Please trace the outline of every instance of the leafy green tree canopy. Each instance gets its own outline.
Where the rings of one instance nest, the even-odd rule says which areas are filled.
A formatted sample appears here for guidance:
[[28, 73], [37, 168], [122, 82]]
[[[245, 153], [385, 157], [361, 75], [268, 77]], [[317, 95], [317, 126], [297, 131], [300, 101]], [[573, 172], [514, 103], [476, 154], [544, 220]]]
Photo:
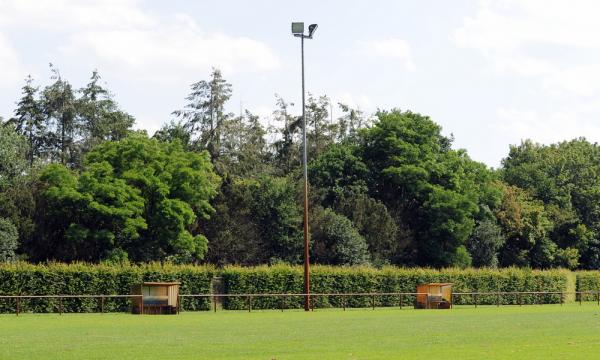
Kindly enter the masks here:
[[84, 164], [84, 169], [79, 177], [60, 165], [51, 165], [43, 171], [42, 180], [47, 184], [43, 196], [48, 214], [44, 233], [51, 237], [47, 243], [55, 243], [53, 257], [63, 260], [84, 259], [91, 261], [120, 258], [125, 255], [133, 261], [169, 260], [187, 262], [203, 259], [207, 249], [207, 239], [198, 233], [197, 217], [207, 218], [214, 211], [208, 201], [215, 196], [219, 180], [213, 171], [207, 153], [194, 153], [184, 151], [180, 143], [164, 143], [141, 134], [134, 134], [120, 141], [102, 143], [89, 153]]

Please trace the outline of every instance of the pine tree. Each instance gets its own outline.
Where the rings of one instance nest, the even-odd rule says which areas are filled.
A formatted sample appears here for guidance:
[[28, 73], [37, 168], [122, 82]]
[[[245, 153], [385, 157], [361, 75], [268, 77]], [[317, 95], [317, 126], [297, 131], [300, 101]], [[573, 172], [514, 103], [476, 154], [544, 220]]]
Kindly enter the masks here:
[[325, 95], [315, 98], [310, 92], [306, 107], [307, 133], [308, 148], [309, 154], [309, 159], [314, 159], [330, 144], [334, 141], [334, 136], [331, 134], [335, 132], [335, 125], [329, 121], [329, 115], [330, 99]]
[[275, 160], [277, 167], [285, 173], [289, 173], [294, 167], [300, 165], [300, 151], [298, 137], [301, 131], [301, 117], [291, 115], [289, 109], [295, 104], [286, 102], [283, 98], [276, 94], [276, 104], [277, 108], [273, 113], [273, 117], [276, 122], [282, 123], [283, 127], [279, 128], [273, 127], [268, 129], [279, 138], [273, 142], [272, 146], [275, 153]]
[[186, 98], [189, 102], [183, 110], [178, 110], [173, 112], [174, 115], [182, 119], [192, 138], [192, 140], [198, 149], [207, 149], [213, 158], [218, 158], [221, 152], [221, 144], [223, 127], [226, 119], [232, 115], [225, 113], [224, 106], [231, 96], [232, 92], [232, 86], [223, 78], [220, 70], [213, 68], [209, 81], [202, 80], [191, 85], [192, 92]]
[[33, 164], [34, 159], [38, 157], [43, 153], [45, 145], [45, 136], [46, 128], [42, 108], [40, 101], [36, 98], [39, 88], [34, 86], [32, 77], [30, 75], [26, 78], [26, 82], [22, 89], [22, 96], [15, 110], [15, 116], [7, 122], [13, 124], [17, 133], [23, 136], [27, 139], [29, 146], [27, 157], [30, 165]]
[[351, 108], [348, 104], [338, 103], [338, 105], [344, 114], [338, 119], [338, 127], [337, 138], [340, 142], [346, 139], [351, 139], [355, 138], [359, 129], [367, 125], [367, 121], [366, 120], [363, 112], [358, 108]]
[[45, 88], [42, 94], [42, 98], [43, 110], [46, 122], [45, 126], [51, 130], [48, 135], [49, 144], [54, 158], [57, 158], [61, 163], [72, 167], [78, 163], [79, 153], [76, 142], [76, 138], [80, 127], [77, 122], [76, 109], [76, 99], [71, 85], [68, 81], [63, 80], [57, 68], [50, 64], [52, 75], [52, 79], [56, 81]]
[[82, 145], [83, 151], [87, 152], [94, 146], [106, 140], [119, 140], [125, 137], [135, 122], [134, 118], [130, 115], [120, 110], [117, 103], [114, 101], [110, 92], [99, 84], [101, 78], [98, 71], [93, 71], [90, 81], [85, 87], [79, 90], [81, 97], [77, 101], [77, 110], [81, 127], [82, 137]]

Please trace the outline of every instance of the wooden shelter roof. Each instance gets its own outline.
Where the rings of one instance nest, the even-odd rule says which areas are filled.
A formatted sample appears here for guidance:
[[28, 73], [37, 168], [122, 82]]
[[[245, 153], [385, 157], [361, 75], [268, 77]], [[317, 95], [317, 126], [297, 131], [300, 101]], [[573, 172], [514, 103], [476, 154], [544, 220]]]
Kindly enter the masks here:
[[453, 285], [453, 283], [426, 283], [422, 284], [419, 285], [425, 285], [438, 286], [442, 286]]
[[181, 285], [181, 283], [179, 282], [143, 282], [142, 285], [155, 286], [166, 286]]

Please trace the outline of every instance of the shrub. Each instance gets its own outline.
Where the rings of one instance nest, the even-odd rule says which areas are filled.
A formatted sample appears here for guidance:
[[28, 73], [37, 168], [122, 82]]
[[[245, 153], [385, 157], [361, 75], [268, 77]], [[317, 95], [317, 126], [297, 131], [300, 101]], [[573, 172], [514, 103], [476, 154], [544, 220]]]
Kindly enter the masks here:
[[[132, 265], [110, 265], [106, 264], [94, 265], [80, 263], [68, 264], [53, 263], [45, 265], [36, 265], [21, 262], [12, 264], [0, 264], [0, 295], [116, 295], [131, 294], [131, 285], [145, 281], [178, 281], [182, 282], [180, 294], [201, 294], [210, 293], [211, 280], [214, 274], [214, 268], [206, 266], [178, 265], [163, 265], [156, 263], [136, 266]], [[63, 299], [63, 308], [65, 312], [93, 312], [100, 311], [100, 299], [82, 298]], [[22, 311], [45, 312], [57, 311], [58, 299], [22, 299], [21, 304]], [[182, 299], [182, 310], [206, 310], [210, 308], [210, 302], [207, 298]], [[106, 299], [104, 311], [129, 311], [129, 299]], [[0, 304], [0, 312], [15, 312], [14, 300], [1, 299]]]
[[[386, 293], [415, 293], [417, 284], [431, 282], [453, 282], [453, 292], [495, 292], [552, 291], [561, 292], [568, 291], [569, 272], [564, 270], [550, 270], [546, 271], [514, 268], [498, 269], [462, 269], [454, 268], [439, 270], [419, 268], [410, 269], [406, 268], [386, 267], [380, 270], [368, 267], [350, 267], [312, 266], [311, 271], [311, 293]], [[225, 289], [227, 294], [260, 293], [303, 293], [302, 267], [278, 265], [246, 268], [232, 266], [225, 268], [222, 272]], [[369, 296], [317, 296], [313, 298], [316, 307], [340, 307], [344, 305], [351, 307], [369, 307], [374, 300], [376, 306], [399, 306], [400, 296], [378, 296], [374, 299]], [[549, 295], [522, 295], [521, 300], [523, 304], [540, 303], [560, 303], [560, 294]], [[251, 307], [261, 309], [277, 308], [282, 305], [280, 297], [254, 297]], [[248, 305], [245, 298], [228, 297], [223, 303], [226, 309], [245, 309]], [[302, 297], [290, 297], [285, 300], [285, 307], [298, 308], [302, 307]], [[495, 304], [497, 300], [496, 295], [480, 295], [477, 300], [479, 304]], [[455, 304], [471, 304], [474, 300], [471, 296], [455, 295]], [[518, 297], [501, 296], [500, 300], [502, 304], [518, 304]], [[414, 297], [404, 296], [403, 305], [412, 305]]]
[[[115, 265], [104, 264], [94, 265], [81, 263], [67, 264], [54, 263], [39, 265], [19, 262], [0, 264], [0, 295], [89, 295], [130, 294], [132, 285], [144, 281], [181, 281], [181, 294], [211, 294], [211, 281], [215, 275], [221, 275], [224, 294], [298, 294], [303, 292], [303, 271], [301, 266], [280, 265], [249, 267], [230, 266], [220, 271], [208, 266], [160, 264], [132, 265], [125, 264]], [[463, 292], [574, 291], [573, 273], [565, 270], [536, 270], [512, 268], [498, 269], [464, 269], [454, 268], [438, 270], [422, 268], [408, 268], [386, 267], [379, 269], [364, 267], [318, 266], [311, 267], [311, 292], [326, 294], [355, 293], [415, 293], [417, 284], [431, 282], [452, 282], [456, 304], [473, 304], [474, 297], [457, 294]], [[376, 306], [398, 306], [401, 298], [397, 295], [369, 296], [329, 296], [313, 296], [314, 307], [370, 307], [373, 301]], [[252, 307], [256, 309], [299, 308], [303, 306], [302, 296], [277, 297], [255, 296], [252, 300]], [[100, 310], [99, 299], [83, 298], [63, 299], [64, 312], [96, 312]], [[58, 299], [28, 299], [21, 302], [22, 311], [53, 312], [58, 310]], [[579, 272], [576, 281], [579, 290], [598, 290], [600, 283], [600, 272]], [[210, 310], [210, 298], [185, 298], [181, 299], [183, 310]], [[545, 295], [524, 295], [520, 298], [523, 304], [540, 303], [559, 303], [560, 294]], [[126, 299], [106, 299], [104, 311], [128, 311], [130, 302]], [[225, 297], [223, 303], [224, 308], [232, 310], [247, 309], [247, 298]], [[15, 312], [15, 301], [3, 299], [0, 303], [0, 312]], [[478, 304], [495, 304], [497, 300], [496, 294], [478, 296]], [[517, 296], [501, 296], [501, 304], [518, 304]], [[402, 296], [403, 305], [412, 306], [415, 296]]]
[[16, 257], [15, 252], [18, 246], [18, 234], [17, 229], [12, 222], [7, 219], [0, 217], [0, 262], [9, 262], [14, 261]]
[[[600, 291], [600, 271], [579, 271], [576, 273], [577, 291]], [[581, 300], [586, 301], [596, 301], [596, 294], [584, 294]], [[576, 299], [579, 300], [579, 295]]]

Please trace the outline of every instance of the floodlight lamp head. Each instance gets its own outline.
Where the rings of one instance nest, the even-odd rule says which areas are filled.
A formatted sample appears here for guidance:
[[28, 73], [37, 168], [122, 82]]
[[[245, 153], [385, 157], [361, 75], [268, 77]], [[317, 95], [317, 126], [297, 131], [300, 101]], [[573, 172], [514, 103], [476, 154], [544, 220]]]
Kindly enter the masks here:
[[304, 23], [302, 22], [292, 22], [291, 26], [292, 30], [292, 34], [297, 35], [302, 35], [304, 32]]
[[313, 24], [309, 25], [309, 32], [308, 36], [311, 37], [312, 37], [313, 34], [316, 30], [318, 26], [317, 24]]

